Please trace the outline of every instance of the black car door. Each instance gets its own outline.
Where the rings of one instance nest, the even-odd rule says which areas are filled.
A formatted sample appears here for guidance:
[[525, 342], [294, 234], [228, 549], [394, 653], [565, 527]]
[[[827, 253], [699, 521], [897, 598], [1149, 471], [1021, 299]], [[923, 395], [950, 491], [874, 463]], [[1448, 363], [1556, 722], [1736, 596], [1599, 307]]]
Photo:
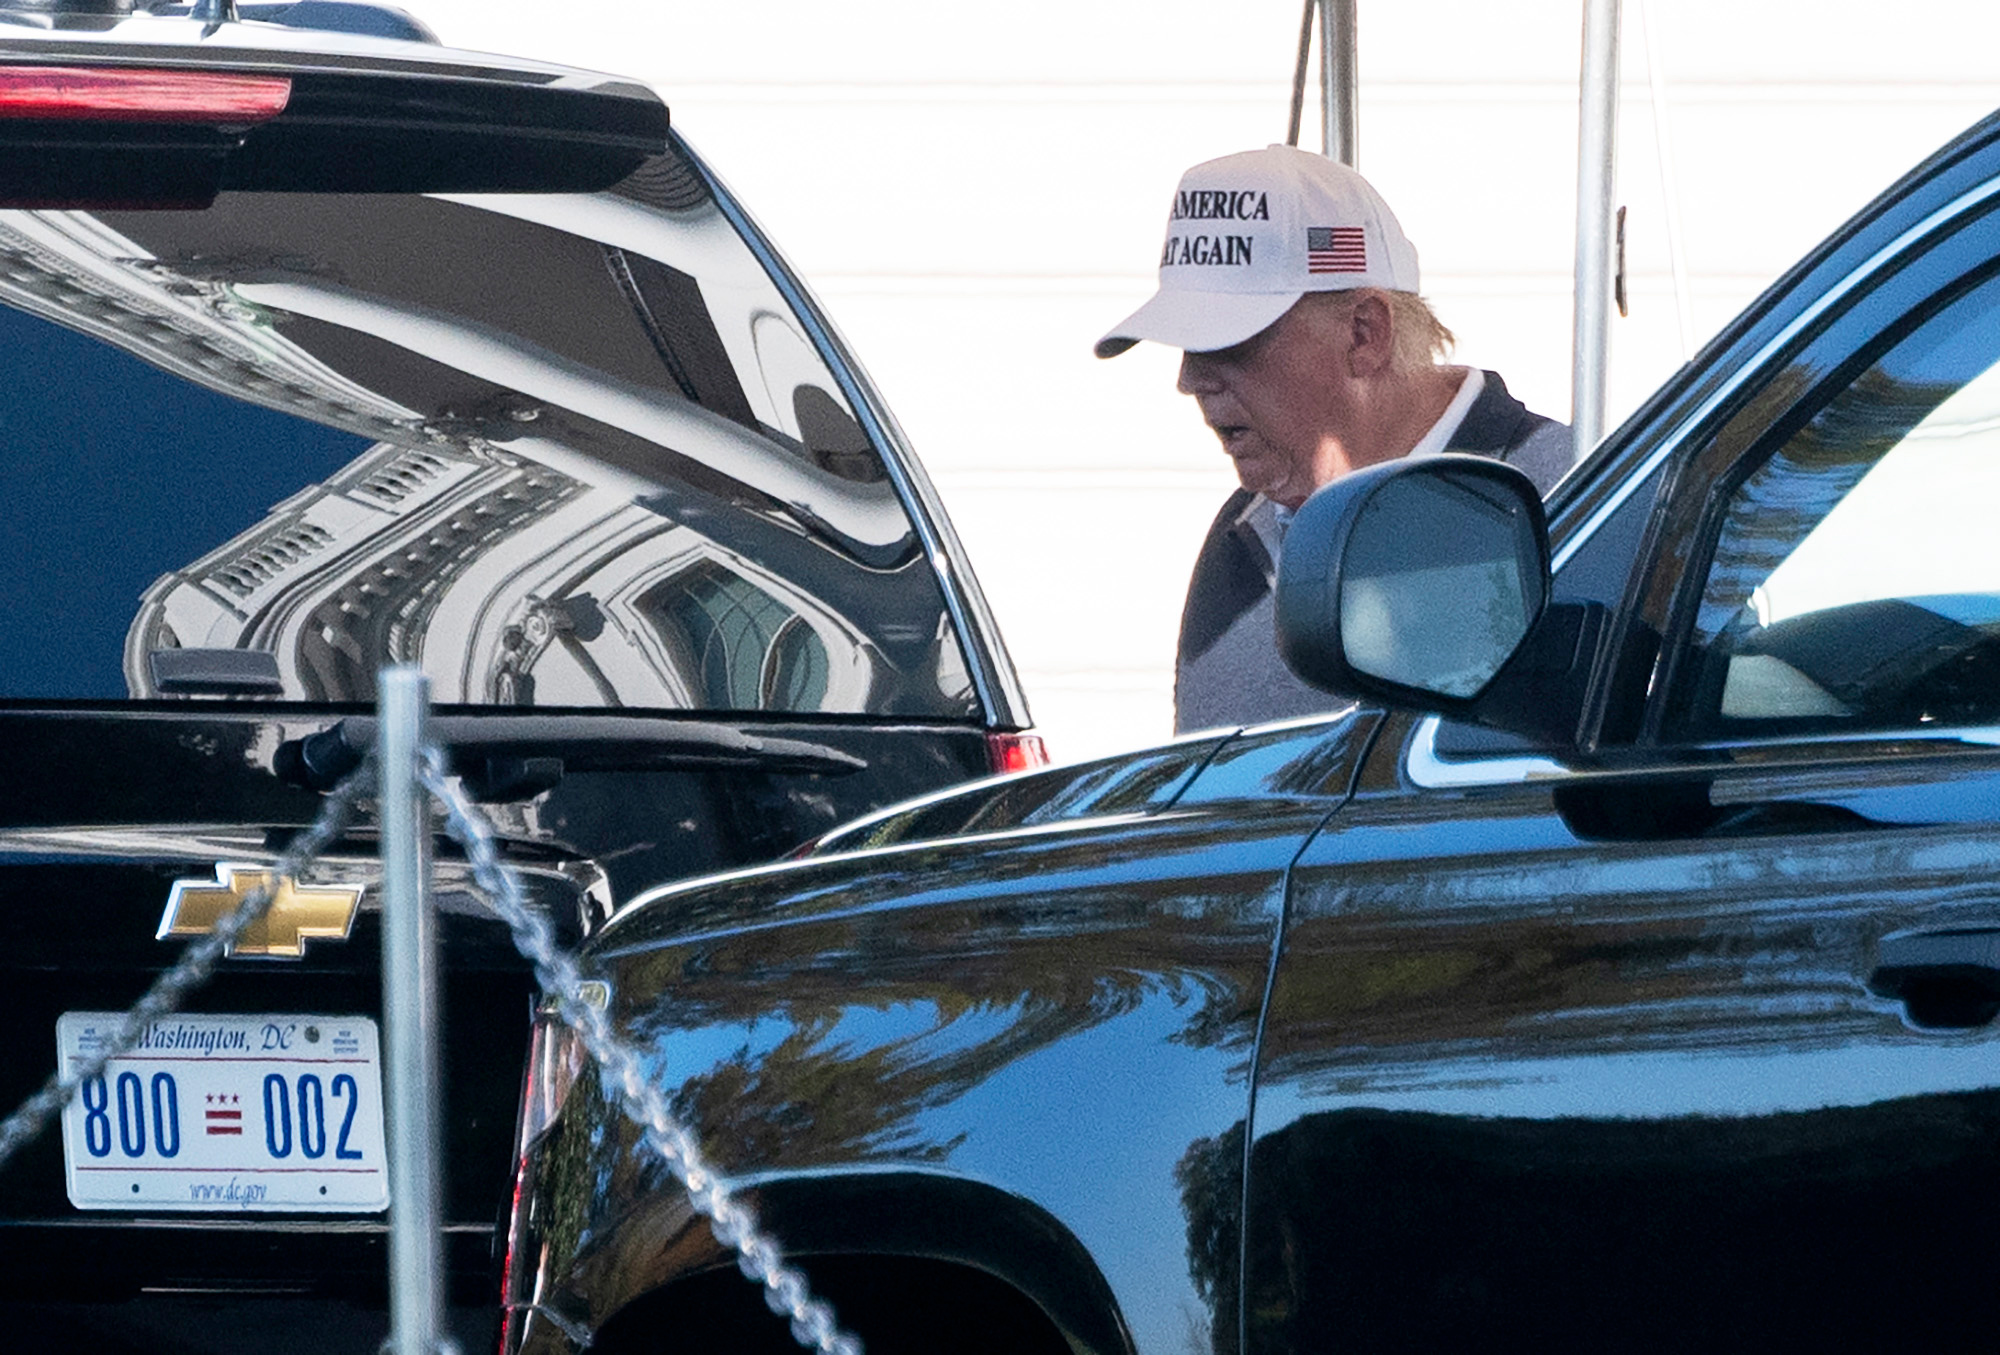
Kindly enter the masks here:
[[1990, 947], [2000, 923], [2000, 296], [2000, 225], [1983, 188], [1865, 266], [1736, 381], [1559, 560], [1556, 591], [1614, 606], [1578, 749], [1485, 751], [1463, 731], [1412, 715], [1384, 726], [1357, 794], [1298, 861], [1258, 1071], [1247, 1196], [1245, 1327], [1254, 1352], [1455, 1348], [1470, 1342], [1533, 1350], [1938, 1349], [1978, 1329], [2000, 1250], [2000, 1036]]

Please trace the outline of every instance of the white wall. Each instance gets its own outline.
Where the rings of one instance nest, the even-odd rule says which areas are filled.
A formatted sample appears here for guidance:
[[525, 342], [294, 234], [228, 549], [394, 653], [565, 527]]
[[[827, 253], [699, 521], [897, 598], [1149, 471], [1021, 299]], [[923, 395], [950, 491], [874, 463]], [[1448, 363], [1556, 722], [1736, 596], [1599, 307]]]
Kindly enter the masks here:
[[[1091, 358], [1090, 343], [1147, 295], [1167, 200], [1181, 170], [1198, 160], [1283, 138], [1300, 0], [1019, 0], [1003, 5], [941, 5], [932, 0], [620, 4], [609, 0], [408, 0], [447, 42], [640, 75], [662, 88], [679, 128], [715, 163], [809, 279], [880, 384], [938, 483], [1001, 622], [1051, 751], [1062, 761], [1155, 740], [1169, 732], [1173, 639], [1188, 565], [1214, 507], [1233, 483], [1225, 459], [1173, 382], [1176, 355], [1145, 346], [1109, 363]], [[1651, 0], [1676, 155], [1698, 344], [1801, 253], [1932, 148], [2000, 103], [2000, 6], [1974, 1]], [[1459, 358], [1498, 369], [1534, 409], [1567, 417], [1579, 0], [1360, 0], [1361, 165], [1394, 205], [1421, 252], [1427, 293], [1460, 337]], [[1615, 325], [1610, 414], [1615, 423], [1681, 361], [1638, 1], [1627, 0], [1620, 199], [1628, 204], [1633, 316]]]

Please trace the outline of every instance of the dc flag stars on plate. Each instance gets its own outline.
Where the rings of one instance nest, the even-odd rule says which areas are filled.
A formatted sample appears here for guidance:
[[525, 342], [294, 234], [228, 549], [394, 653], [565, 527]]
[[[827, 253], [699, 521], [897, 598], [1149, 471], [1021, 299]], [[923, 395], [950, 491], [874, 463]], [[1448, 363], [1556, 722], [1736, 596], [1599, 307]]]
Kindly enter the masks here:
[[206, 1098], [210, 1106], [205, 1110], [206, 1132], [210, 1135], [242, 1135], [242, 1111], [238, 1108], [225, 1108], [240, 1105], [240, 1096], [233, 1094], [211, 1094]]
[[1367, 268], [1365, 236], [1362, 227], [1316, 227], [1307, 229], [1308, 273], [1365, 272]]

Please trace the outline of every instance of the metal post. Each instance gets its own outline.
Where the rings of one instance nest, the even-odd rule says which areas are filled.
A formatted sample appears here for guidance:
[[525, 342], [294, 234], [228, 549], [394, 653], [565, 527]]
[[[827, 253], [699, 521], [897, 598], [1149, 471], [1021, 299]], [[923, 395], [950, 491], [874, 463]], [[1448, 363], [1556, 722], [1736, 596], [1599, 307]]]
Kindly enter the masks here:
[[1351, 167], [1358, 167], [1358, 114], [1357, 25], [1355, 0], [1319, 0], [1321, 48], [1323, 153]]
[[386, 1100], [391, 1209], [390, 1266], [391, 1348], [397, 1355], [431, 1355], [440, 1348], [441, 1253], [439, 1224], [438, 1005], [434, 934], [429, 895], [429, 812], [417, 765], [428, 707], [428, 681], [417, 667], [385, 669], [378, 677], [378, 811], [381, 836], [383, 991], [386, 1038]]
[[1314, 20], [1318, 0], [1304, 0], [1291, 93], [1286, 144], [1293, 147], [1298, 145], [1301, 125], [1306, 79], [1309, 63]]
[[1578, 459], [1596, 445], [1604, 433], [1608, 357], [1619, 62], [1620, 0], [1585, 0], [1581, 73], [1575, 277], [1572, 423], [1575, 452]]

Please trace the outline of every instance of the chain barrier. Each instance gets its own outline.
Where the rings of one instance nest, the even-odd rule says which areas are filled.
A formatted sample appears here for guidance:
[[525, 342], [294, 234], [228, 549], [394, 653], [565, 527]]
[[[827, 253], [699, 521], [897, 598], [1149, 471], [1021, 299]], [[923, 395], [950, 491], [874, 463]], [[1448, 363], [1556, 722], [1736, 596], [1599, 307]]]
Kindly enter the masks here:
[[517, 948], [533, 965], [536, 978], [554, 1013], [576, 1034], [618, 1094], [624, 1111], [642, 1130], [719, 1240], [736, 1251], [741, 1273], [764, 1286], [766, 1305], [790, 1321], [792, 1335], [801, 1347], [828, 1355], [862, 1355], [862, 1343], [839, 1328], [830, 1305], [814, 1297], [804, 1274], [786, 1262], [775, 1241], [760, 1229], [749, 1207], [736, 1199], [724, 1179], [705, 1163], [693, 1135], [674, 1118], [661, 1092], [649, 1082], [639, 1055], [615, 1036], [606, 1013], [582, 999], [582, 977], [573, 959], [557, 950], [546, 920], [527, 906], [517, 873], [501, 861], [488, 823], [446, 773], [440, 751], [427, 747], [421, 760], [420, 779], [446, 810], [446, 830], [466, 851], [474, 880], [512, 932]]
[[[152, 1023], [175, 1013], [188, 994], [206, 982], [230, 946], [268, 911], [276, 892], [274, 884], [258, 887], [204, 937], [190, 944], [179, 959], [128, 1012], [98, 1052], [67, 1072], [59, 1068], [42, 1087], [0, 1125], [0, 1171], [20, 1148], [40, 1134], [90, 1080], [102, 1074], [109, 1062], [131, 1051]], [[272, 879], [295, 878], [342, 833], [352, 818], [357, 802], [373, 788], [373, 764], [370, 760], [327, 795], [317, 819], [297, 836], [273, 865]]]
[[[662, 1093], [648, 1081], [640, 1056], [613, 1033], [607, 1014], [583, 1000], [581, 975], [574, 960], [557, 949], [547, 921], [527, 905], [518, 874], [501, 859], [489, 823], [446, 772], [442, 751], [428, 745], [420, 755], [419, 779], [445, 809], [447, 833], [464, 848], [474, 880], [513, 935], [516, 946], [530, 962], [549, 1007], [576, 1034], [618, 1094], [623, 1111], [633, 1119], [720, 1240], [736, 1252], [741, 1273], [764, 1288], [767, 1307], [790, 1322], [792, 1335], [801, 1347], [828, 1355], [864, 1355], [860, 1341], [840, 1329], [830, 1306], [813, 1295], [804, 1273], [786, 1262], [776, 1242], [760, 1229], [750, 1208], [736, 1198], [724, 1178], [706, 1164], [693, 1135], [674, 1118]], [[157, 980], [95, 1054], [68, 1071], [60, 1070], [0, 1125], [0, 1168], [60, 1114], [86, 1083], [135, 1046], [150, 1024], [176, 1012], [183, 1000], [210, 977], [232, 943], [267, 913], [277, 890], [269, 885], [257, 888]], [[327, 795], [319, 815], [272, 864], [272, 879], [297, 878], [351, 823], [358, 802], [376, 788], [373, 755]]]

